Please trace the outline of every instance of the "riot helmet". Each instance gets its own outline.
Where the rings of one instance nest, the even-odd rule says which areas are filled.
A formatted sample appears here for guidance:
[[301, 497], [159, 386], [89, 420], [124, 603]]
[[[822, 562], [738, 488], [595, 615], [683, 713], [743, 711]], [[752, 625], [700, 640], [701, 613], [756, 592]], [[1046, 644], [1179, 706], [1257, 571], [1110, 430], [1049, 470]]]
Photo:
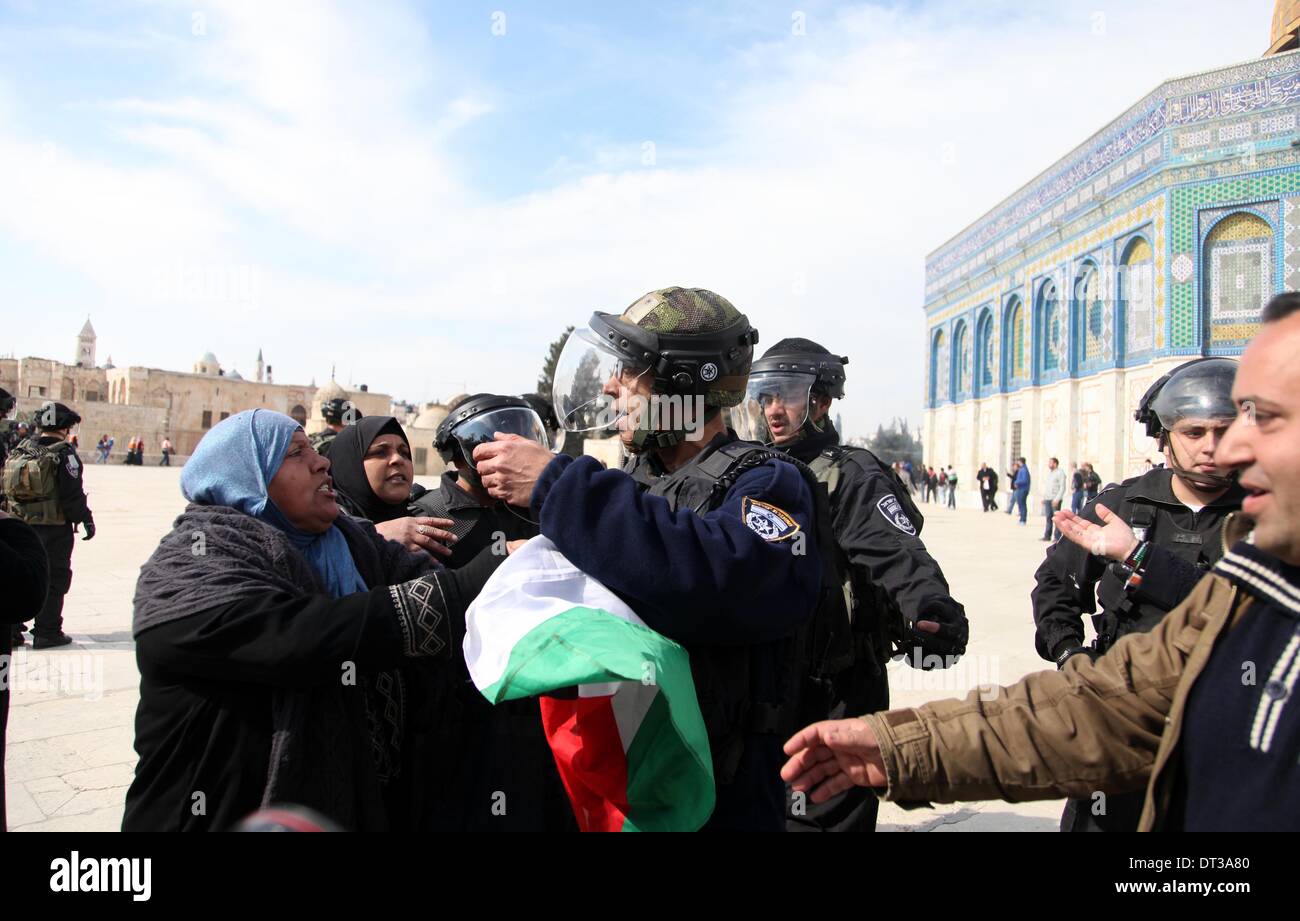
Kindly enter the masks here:
[[473, 453], [478, 445], [493, 441], [496, 432], [522, 436], [550, 449], [543, 421], [526, 400], [518, 397], [482, 393], [467, 397], [453, 406], [447, 417], [441, 421], [435, 433], [434, 446], [445, 462], [452, 463], [459, 459], [465, 466], [465, 476], [474, 483], [478, 482]]
[[[571, 332], [558, 359], [554, 376], [553, 406], [561, 428], [574, 432], [611, 430], [626, 427], [634, 433], [629, 447], [633, 452], [671, 447], [687, 439], [691, 430], [742, 400], [758, 333], [728, 300], [707, 289], [671, 287], [646, 293], [618, 316], [598, 311], [592, 314], [588, 326]], [[644, 380], [651, 399], [635, 401], [617, 395], [619, 383], [628, 391], [635, 389], [639, 380]]]
[[352, 424], [363, 417], [362, 412], [349, 400], [341, 398], [334, 398], [321, 402], [321, 413], [324, 420], [327, 424], [335, 424], [339, 425]]
[[79, 424], [82, 420], [80, 415], [64, 404], [47, 400], [33, 415], [32, 426], [41, 431], [48, 431], [69, 429]]
[[1235, 474], [1221, 475], [1191, 470], [1185, 466], [1170, 435], [1180, 423], [1186, 420], [1203, 420], [1209, 422], [1230, 422], [1238, 415], [1231, 394], [1238, 363], [1231, 358], [1211, 357], [1189, 361], [1158, 379], [1144, 394], [1134, 415], [1148, 437], [1158, 438], [1160, 450], [1170, 448], [1170, 467], [1176, 475], [1203, 489], [1222, 489], [1235, 482]]
[[732, 426], [741, 438], [763, 444], [786, 443], [805, 434], [805, 425], [822, 432], [825, 423], [813, 421], [811, 409], [814, 397], [843, 398], [846, 377], [844, 367], [849, 361], [848, 356], [837, 356], [813, 341], [799, 338], [786, 338], [770, 348], [752, 367], [744, 401], [731, 411]]

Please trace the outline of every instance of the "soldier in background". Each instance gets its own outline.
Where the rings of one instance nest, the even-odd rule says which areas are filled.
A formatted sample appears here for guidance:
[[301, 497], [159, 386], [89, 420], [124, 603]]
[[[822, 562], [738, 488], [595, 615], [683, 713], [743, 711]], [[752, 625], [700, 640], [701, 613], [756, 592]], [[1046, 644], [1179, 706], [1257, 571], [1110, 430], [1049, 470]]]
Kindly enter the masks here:
[[[1240, 509], [1245, 494], [1234, 474], [1215, 465], [1215, 449], [1238, 413], [1231, 394], [1238, 362], [1228, 358], [1202, 358], [1183, 364], [1154, 383], [1141, 400], [1134, 417], [1157, 439], [1168, 465], [1109, 487], [1085, 505], [1080, 517], [1066, 511], [1055, 512], [1055, 526], [1070, 539], [1053, 543], [1038, 571], [1032, 596], [1038, 654], [1061, 668], [1076, 654], [1097, 658], [1127, 634], [1150, 631], [1192, 591], [1198, 581], [1225, 552], [1221, 533], [1229, 516]], [[1112, 794], [1104, 801], [1069, 799], [1061, 825], [1062, 831], [1131, 831], [1137, 829], [1144, 794]], [[1097, 635], [1091, 646], [1084, 646], [1084, 615], [1090, 615]], [[1095, 472], [1085, 463], [1085, 488]]]
[[[5, 388], [0, 388], [0, 470], [3, 470], [4, 463], [11, 448], [10, 441], [15, 425], [11, 416], [16, 404], [16, 399]], [[0, 482], [0, 511], [4, 508], [5, 498], [2, 479]]]
[[348, 400], [334, 398], [321, 403], [321, 413], [326, 424], [325, 428], [309, 436], [309, 441], [314, 450], [323, 456], [328, 457], [331, 443], [340, 431], [346, 426], [363, 418], [363, 414]]
[[[95, 528], [82, 483], [82, 464], [75, 450], [67, 440], [72, 428], [80, 423], [82, 417], [64, 404], [48, 402], [34, 415], [35, 436], [22, 441], [10, 454], [3, 469], [3, 481], [10, 514], [32, 526], [45, 550], [49, 563], [49, 591], [32, 629], [34, 649], [64, 646], [73, 641], [62, 631], [64, 598], [70, 587], [72, 575], [71, 560], [75, 528], [80, 523], [84, 532], [83, 541], [95, 536]], [[14, 645], [23, 645], [22, 633], [16, 633]]]

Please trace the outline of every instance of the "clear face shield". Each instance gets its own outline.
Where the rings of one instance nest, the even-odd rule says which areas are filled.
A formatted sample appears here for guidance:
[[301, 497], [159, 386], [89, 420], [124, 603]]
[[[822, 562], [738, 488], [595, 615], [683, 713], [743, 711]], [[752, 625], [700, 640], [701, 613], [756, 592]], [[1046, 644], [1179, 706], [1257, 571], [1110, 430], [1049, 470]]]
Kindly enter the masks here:
[[817, 379], [814, 375], [788, 372], [762, 372], [750, 374], [744, 400], [730, 411], [732, 427], [741, 439], [764, 444], [785, 444], [799, 435], [808, 419], [811, 389]]
[[627, 389], [634, 388], [637, 379], [648, 371], [647, 366], [634, 364], [613, 352], [588, 328], [579, 328], [570, 334], [558, 359], [554, 373], [553, 402], [556, 416], [562, 429], [569, 432], [603, 431], [613, 427], [629, 413], [627, 407], [621, 405], [618, 397], [604, 392], [611, 382], [620, 383]]
[[493, 441], [496, 432], [517, 435], [536, 442], [549, 450], [549, 444], [544, 425], [535, 411], [525, 407], [500, 407], [473, 417], [457, 425], [453, 432], [453, 436], [459, 445], [463, 457], [472, 463], [474, 449], [479, 445]]

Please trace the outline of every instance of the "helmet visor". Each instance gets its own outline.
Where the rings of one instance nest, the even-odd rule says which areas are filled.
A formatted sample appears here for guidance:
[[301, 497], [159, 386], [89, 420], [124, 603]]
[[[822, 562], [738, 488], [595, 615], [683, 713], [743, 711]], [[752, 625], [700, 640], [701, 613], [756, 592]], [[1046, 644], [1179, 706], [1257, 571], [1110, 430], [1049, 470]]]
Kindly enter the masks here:
[[816, 379], [814, 375], [788, 372], [761, 372], [750, 375], [744, 400], [731, 410], [732, 426], [740, 438], [762, 444], [781, 444], [798, 435], [808, 418], [810, 391]]
[[541, 419], [533, 409], [524, 407], [502, 407], [478, 415], [466, 420], [455, 427], [452, 433], [467, 461], [472, 462], [474, 447], [493, 441], [495, 433], [513, 434], [536, 442], [549, 450], [549, 442]]
[[626, 408], [619, 408], [618, 398], [604, 392], [611, 383], [631, 387], [637, 378], [648, 371], [648, 367], [630, 362], [613, 351], [588, 328], [580, 328], [570, 334], [558, 359], [554, 373], [553, 404], [561, 428], [570, 432], [602, 431], [615, 426], [626, 413]]

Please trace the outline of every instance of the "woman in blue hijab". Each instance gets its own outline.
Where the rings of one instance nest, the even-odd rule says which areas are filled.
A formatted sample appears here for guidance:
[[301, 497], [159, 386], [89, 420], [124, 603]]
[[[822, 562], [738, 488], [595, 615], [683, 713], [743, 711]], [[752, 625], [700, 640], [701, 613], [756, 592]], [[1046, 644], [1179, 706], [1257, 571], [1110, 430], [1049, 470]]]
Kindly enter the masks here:
[[123, 830], [223, 830], [263, 805], [306, 805], [346, 828], [360, 830], [421, 828], [420, 777], [433, 759], [423, 698], [441, 669], [457, 663], [463, 638], [465, 609], [503, 558], [486, 554], [454, 573], [379, 536], [370, 523], [339, 514], [327, 461], [311, 448], [300, 426], [287, 416], [259, 408], [224, 419], [203, 438], [182, 473], [182, 491], [190, 503], [142, 570], [136, 589], [133, 630], [142, 685], [134, 741], [140, 760], [126, 803]]

